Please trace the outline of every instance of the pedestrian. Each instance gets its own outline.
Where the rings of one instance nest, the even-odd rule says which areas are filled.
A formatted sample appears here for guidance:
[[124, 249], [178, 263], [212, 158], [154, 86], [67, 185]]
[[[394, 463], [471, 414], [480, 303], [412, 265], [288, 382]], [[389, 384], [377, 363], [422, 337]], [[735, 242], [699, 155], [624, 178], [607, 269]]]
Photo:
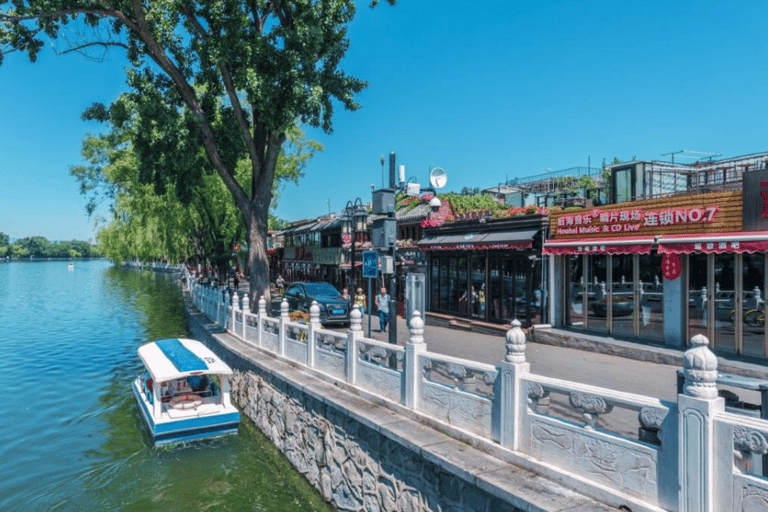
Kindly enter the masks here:
[[385, 287], [382, 287], [380, 293], [376, 296], [375, 301], [378, 310], [380, 326], [380, 332], [384, 332], [386, 331], [389, 318], [389, 304], [390, 298]]
[[341, 298], [348, 302], [352, 299], [351, 298], [347, 288], [343, 288], [341, 296]]
[[361, 315], [364, 313], [367, 306], [367, 298], [362, 289], [358, 287], [354, 305], [360, 310]]
[[276, 285], [281, 296], [283, 294], [285, 286], [285, 282], [281, 275], [278, 275], [278, 277], [276, 280]]
[[233, 286], [235, 291], [238, 291], [239, 289], [239, 278], [237, 273], [236, 271], [233, 277]]

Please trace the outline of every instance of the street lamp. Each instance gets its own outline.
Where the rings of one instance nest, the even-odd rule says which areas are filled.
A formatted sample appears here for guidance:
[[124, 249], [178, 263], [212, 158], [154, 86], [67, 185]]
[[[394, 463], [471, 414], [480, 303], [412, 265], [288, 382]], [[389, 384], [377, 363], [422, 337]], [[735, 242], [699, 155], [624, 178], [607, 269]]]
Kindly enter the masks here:
[[348, 230], [351, 231], [351, 235], [350, 268], [351, 272], [349, 280], [349, 288], [351, 289], [350, 298], [351, 302], [355, 292], [355, 249], [357, 232], [362, 225], [362, 230], [365, 230], [365, 224], [367, 217], [367, 211], [362, 201], [359, 197], [352, 201], [348, 201], [346, 206], [343, 211], [343, 220], [346, 222]]
[[404, 179], [405, 167], [401, 165], [401, 177], [399, 185], [396, 181], [395, 162], [395, 153], [391, 151], [389, 160], [390, 179], [389, 188], [373, 192], [373, 213], [387, 216], [375, 221], [373, 227], [373, 241], [376, 246], [389, 252], [392, 266], [391, 270], [389, 291], [390, 295], [389, 310], [394, 320], [391, 324], [388, 341], [392, 344], [397, 344], [397, 281], [396, 274], [397, 234], [397, 226], [395, 196], [395, 192], [405, 192], [410, 195], [418, 196], [425, 192], [430, 192], [435, 195], [429, 202], [430, 212], [437, 212], [442, 205], [436, 190], [444, 187], [447, 181], [445, 171], [440, 168], [435, 168], [430, 171], [430, 183], [433, 187], [421, 187], [415, 178], [409, 179], [407, 184]]

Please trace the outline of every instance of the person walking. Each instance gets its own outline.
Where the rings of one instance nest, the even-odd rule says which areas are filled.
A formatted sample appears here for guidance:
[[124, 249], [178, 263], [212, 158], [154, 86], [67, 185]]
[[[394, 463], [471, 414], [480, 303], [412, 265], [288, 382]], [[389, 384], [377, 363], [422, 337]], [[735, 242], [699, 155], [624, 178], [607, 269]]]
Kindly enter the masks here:
[[389, 304], [390, 298], [385, 287], [382, 287], [380, 293], [376, 296], [375, 301], [378, 311], [379, 318], [380, 324], [380, 332], [384, 332], [386, 331], [389, 318]]
[[355, 307], [359, 308], [361, 315], [365, 313], [365, 311], [367, 304], [367, 298], [364, 293], [362, 288], [358, 288], [354, 303]]

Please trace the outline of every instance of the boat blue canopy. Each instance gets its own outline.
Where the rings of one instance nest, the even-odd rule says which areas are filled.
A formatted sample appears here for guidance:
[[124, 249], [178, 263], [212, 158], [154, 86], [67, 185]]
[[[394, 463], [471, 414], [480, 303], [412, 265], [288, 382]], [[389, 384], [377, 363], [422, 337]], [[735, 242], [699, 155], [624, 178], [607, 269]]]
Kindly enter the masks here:
[[157, 382], [162, 382], [194, 375], [208, 374], [223, 375], [232, 375], [232, 370], [214, 353], [199, 341], [180, 338], [182, 339], [166, 339], [144, 345], [138, 349], [138, 354], [153, 379]]

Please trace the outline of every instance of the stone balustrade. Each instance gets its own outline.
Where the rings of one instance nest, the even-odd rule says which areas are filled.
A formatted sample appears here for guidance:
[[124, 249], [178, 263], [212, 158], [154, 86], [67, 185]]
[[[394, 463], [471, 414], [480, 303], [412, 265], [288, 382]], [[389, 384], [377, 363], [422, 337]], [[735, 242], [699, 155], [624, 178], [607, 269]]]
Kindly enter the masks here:
[[[353, 309], [350, 328], [346, 334], [321, 328], [318, 307], [313, 303], [308, 323], [290, 321], [285, 300], [279, 318], [268, 317], [265, 299], [260, 298], [256, 314], [236, 296], [231, 299], [220, 291], [201, 286], [189, 279], [191, 293], [197, 308], [243, 342], [376, 395], [429, 418], [494, 443], [513, 454], [516, 464], [565, 484], [606, 503], [623, 504], [626, 510], [690, 512], [768, 511], [768, 481], [763, 475], [763, 456], [768, 455], [768, 421], [726, 411], [716, 388], [717, 360], [704, 336], [695, 336], [684, 356], [685, 386], [675, 402], [532, 374], [526, 359], [526, 337], [516, 319], [506, 337], [506, 357], [495, 366], [429, 352], [423, 338], [424, 323], [418, 311], [412, 316], [409, 341], [402, 347], [363, 337], [360, 312]], [[634, 418], [634, 431], [615, 432], [605, 427], [605, 418], [623, 413]]]

